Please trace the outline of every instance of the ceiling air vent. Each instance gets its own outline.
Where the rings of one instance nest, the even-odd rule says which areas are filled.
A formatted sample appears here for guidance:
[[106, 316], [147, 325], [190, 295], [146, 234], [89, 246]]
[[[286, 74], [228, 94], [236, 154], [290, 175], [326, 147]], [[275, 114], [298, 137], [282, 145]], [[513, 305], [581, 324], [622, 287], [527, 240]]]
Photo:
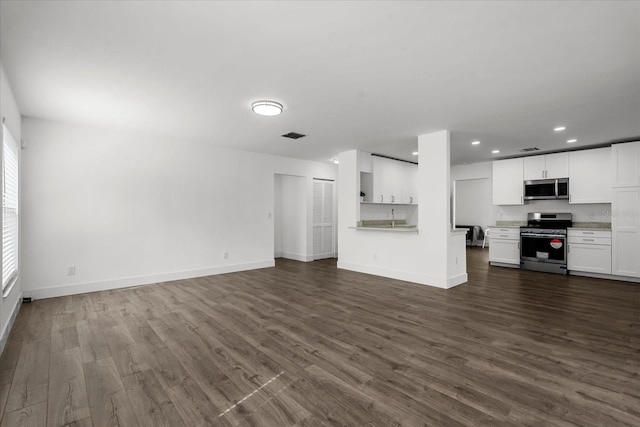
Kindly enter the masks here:
[[539, 148], [535, 147], [531, 147], [527, 148], [524, 148], [519, 151], [523, 152], [530, 152], [539, 151]]
[[288, 132], [290, 133], [283, 134], [282, 137], [290, 138], [293, 139], [298, 139], [306, 136], [306, 135], [295, 132]]

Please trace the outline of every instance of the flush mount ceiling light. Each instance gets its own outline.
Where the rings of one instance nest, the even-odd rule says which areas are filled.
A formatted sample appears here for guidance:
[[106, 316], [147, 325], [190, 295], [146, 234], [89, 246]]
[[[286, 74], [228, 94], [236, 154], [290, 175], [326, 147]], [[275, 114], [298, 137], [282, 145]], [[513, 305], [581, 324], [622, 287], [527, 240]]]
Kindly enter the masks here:
[[560, 132], [565, 130], [567, 128], [564, 126], [559, 126], [553, 129], [556, 132]]
[[257, 114], [265, 116], [273, 116], [281, 114], [283, 110], [283, 105], [277, 102], [268, 100], [259, 100], [261, 101], [256, 101], [252, 103], [251, 107], [253, 111]]
[[475, 145], [479, 145], [480, 143], [481, 142], [477, 140], [475, 141], [474, 141], [470, 144]]
[[577, 142], [577, 139], [571, 139], [567, 140], [567, 143], [573, 143]]
[[500, 153], [500, 150], [494, 150], [493, 149], [492, 154], [496, 154]]
[[331, 162], [335, 164], [339, 164], [339, 160], [337, 158], [333, 158], [329, 160], [331, 161]]
[[418, 151], [414, 151], [413, 153], [412, 151], [412, 155], [416, 156], [420, 154], [419, 153]]

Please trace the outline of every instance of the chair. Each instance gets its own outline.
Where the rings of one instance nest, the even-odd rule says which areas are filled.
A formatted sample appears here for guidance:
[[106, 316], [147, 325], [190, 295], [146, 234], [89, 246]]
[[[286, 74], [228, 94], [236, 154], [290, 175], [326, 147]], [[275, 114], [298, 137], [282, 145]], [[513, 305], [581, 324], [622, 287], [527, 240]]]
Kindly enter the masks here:
[[483, 250], [487, 241], [488, 235], [489, 237], [490, 228], [491, 227], [487, 226], [484, 231], [484, 237], [482, 246]]

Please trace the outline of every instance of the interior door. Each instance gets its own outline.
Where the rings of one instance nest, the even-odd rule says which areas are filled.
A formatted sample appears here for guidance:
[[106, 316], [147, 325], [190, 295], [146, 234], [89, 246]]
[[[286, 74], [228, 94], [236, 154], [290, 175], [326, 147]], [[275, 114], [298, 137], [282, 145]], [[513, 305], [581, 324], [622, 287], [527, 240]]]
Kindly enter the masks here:
[[335, 233], [334, 202], [334, 182], [322, 180], [314, 179], [313, 184], [313, 255], [314, 259], [331, 258], [335, 256]]

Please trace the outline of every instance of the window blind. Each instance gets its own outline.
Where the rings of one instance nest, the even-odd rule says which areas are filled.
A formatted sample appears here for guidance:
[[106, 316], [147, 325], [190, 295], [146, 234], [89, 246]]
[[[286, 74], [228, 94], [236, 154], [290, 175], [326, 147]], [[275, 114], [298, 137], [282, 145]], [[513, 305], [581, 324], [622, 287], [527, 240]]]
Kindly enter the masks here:
[[2, 167], [3, 177], [3, 219], [2, 240], [3, 244], [2, 257], [2, 291], [6, 288], [18, 274], [18, 167], [19, 163], [18, 158], [18, 146], [6, 127], [3, 125], [2, 129], [3, 149]]

